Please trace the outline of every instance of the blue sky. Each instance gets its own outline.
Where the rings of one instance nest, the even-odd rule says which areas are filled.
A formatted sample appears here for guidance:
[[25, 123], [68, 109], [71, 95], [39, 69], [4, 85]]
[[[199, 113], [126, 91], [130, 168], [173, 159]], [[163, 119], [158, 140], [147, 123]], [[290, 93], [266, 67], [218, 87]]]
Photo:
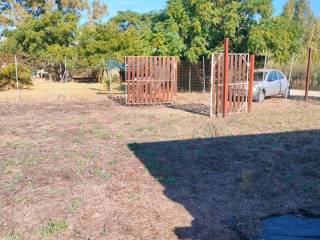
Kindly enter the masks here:
[[[146, 12], [153, 10], [158, 10], [165, 7], [166, 3], [166, 0], [101, 0], [109, 5], [109, 14], [108, 18], [112, 17], [112, 16], [116, 15], [117, 11], [129, 10], [136, 11], [141, 13]], [[320, 0], [309, 0], [310, 3], [314, 12], [317, 16], [320, 16]], [[288, 0], [274, 0], [274, 6], [276, 15], [277, 14], [281, 13], [282, 8], [286, 1]]]

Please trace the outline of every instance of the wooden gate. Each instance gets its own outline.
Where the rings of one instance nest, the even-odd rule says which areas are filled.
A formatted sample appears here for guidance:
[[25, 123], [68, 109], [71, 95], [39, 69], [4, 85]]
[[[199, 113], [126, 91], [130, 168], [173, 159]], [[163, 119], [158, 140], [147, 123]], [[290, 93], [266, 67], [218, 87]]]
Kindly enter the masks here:
[[134, 56], [125, 58], [126, 70], [125, 79], [126, 77], [126, 103], [129, 105], [146, 105], [159, 104], [174, 103], [175, 101], [177, 89], [177, 62], [175, 57], [143, 57]]
[[252, 102], [253, 79], [254, 65], [254, 56], [249, 56], [249, 54], [233, 54], [228, 52], [228, 39], [226, 39], [225, 46], [225, 53], [212, 55], [211, 78], [211, 108], [210, 115], [223, 115], [225, 118], [228, 113], [246, 112], [250, 111]]
[[[229, 54], [229, 65], [227, 99], [226, 105], [228, 113], [237, 112], [247, 111], [248, 89], [249, 63], [249, 54]], [[212, 100], [212, 104], [214, 113], [218, 115], [223, 113], [223, 108], [224, 80], [224, 54], [213, 54], [213, 71]]]

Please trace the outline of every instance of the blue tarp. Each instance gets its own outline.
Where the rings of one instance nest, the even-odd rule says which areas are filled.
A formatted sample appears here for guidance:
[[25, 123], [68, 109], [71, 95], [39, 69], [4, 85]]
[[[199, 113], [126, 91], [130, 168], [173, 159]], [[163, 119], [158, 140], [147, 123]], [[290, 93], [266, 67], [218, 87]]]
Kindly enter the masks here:
[[125, 70], [125, 65], [115, 60], [109, 60], [106, 62], [106, 66], [108, 70], [115, 70], [113, 69]]
[[263, 221], [264, 231], [263, 229], [262, 236], [257, 239], [269, 240], [320, 240], [320, 218], [312, 218], [302, 217], [294, 215], [284, 215], [281, 216], [270, 218]]

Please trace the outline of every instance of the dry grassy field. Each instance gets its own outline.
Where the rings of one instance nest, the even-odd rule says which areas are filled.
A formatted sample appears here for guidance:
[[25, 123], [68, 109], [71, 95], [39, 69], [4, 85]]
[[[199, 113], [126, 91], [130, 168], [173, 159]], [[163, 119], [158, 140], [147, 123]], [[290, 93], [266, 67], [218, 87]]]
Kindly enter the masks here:
[[[259, 219], [274, 214], [316, 207], [320, 201], [320, 102], [306, 102], [276, 98], [267, 100], [261, 104], [255, 104], [252, 114], [243, 113], [231, 115], [225, 120], [164, 106], [138, 107], [127, 107], [109, 99], [101, 84], [65, 84], [36, 81], [33, 89], [20, 91], [19, 97], [15, 91], [0, 92], [0, 237], [6, 240], [59, 239], [165, 240], [178, 239], [244, 239], [256, 233], [260, 226]], [[184, 101], [194, 102], [187, 93], [178, 97]]]

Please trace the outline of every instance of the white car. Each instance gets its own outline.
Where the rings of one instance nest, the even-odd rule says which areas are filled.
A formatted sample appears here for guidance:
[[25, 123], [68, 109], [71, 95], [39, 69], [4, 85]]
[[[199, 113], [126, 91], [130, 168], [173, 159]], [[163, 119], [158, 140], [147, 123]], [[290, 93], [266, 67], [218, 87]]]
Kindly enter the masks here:
[[274, 69], [257, 69], [259, 70], [255, 70], [254, 76], [254, 80], [253, 99], [258, 102], [262, 102], [264, 101], [266, 97], [281, 95], [285, 98], [288, 98], [290, 93], [290, 84], [286, 77], [281, 71]]

